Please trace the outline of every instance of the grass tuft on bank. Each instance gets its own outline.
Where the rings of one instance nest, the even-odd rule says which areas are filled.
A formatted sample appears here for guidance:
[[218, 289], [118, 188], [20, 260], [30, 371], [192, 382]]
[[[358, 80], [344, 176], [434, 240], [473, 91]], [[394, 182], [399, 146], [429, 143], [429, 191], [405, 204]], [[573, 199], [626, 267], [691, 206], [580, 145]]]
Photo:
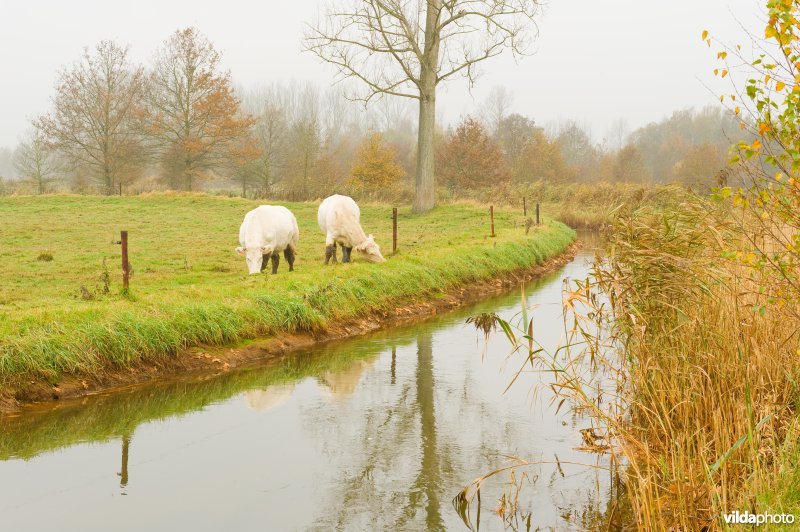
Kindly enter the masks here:
[[[490, 238], [488, 210], [482, 206], [451, 204], [418, 216], [403, 208], [399, 209], [399, 252], [391, 257], [391, 205], [362, 205], [362, 224], [368, 233], [373, 233], [389, 260], [380, 266], [362, 262], [323, 267], [324, 237], [316, 225], [316, 203], [283, 203], [296, 214], [302, 235], [294, 273], [282, 260], [278, 275], [247, 275], [244, 260], [234, 254], [240, 223], [245, 213], [260, 203], [248, 200], [184, 194], [159, 194], [134, 197], [47, 196], [0, 198], [0, 381], [6, 385], [28, 377], [46, 378], [55, 384], [62, 374], [99, 374], [110, 368], [125, 368], [173, 357], [181, 349], [198, 345], [230, 345], [247, 339], [283, 333], [320, 330], [332, 324], [422, 298], [436, 298], [452, 287], [498, 276], [539, 263], [563, 251], [576, 238], [573, 230], [547, 217], [526, 236], [523, 213], [509, 209], [495, 209], [496, 238]], [[129, 295], [121, 291], [120, 245], [115, 244], [122, 229], [130, 232], [130, 262], [134, 272]], [[37, 260], [47, 253], [53, 260]]]

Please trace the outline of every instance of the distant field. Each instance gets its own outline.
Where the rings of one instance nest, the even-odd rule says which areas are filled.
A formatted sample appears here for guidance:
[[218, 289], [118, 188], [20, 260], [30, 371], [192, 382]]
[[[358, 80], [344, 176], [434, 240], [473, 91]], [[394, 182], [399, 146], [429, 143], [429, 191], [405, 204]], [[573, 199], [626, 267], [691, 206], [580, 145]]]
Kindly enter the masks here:
[[[242, 216], [260, 202], [198, 195], [157, 195], [133, 197], [52, 196], [0, 198], [0, 380], [31, 374], [53, 377], [62, 372], [97, 372], [110, 364], [122, 366], [173, 354], [182, 347], [200, 344], [225, 344], [288, 330], [307, 330], [441, 290], [456, 283], [483, 278], [538, 262], [561, 251], [574, 239], [574, 231], [551, 220], [525, 236], [522, 213], [499, 210], [495, 214], [497, 238], [489, 238], [489, 217], [485, 207], [452, 204], [418, 216], [401, 207], [399, 218], [399, 253], [391, 257], [391, 205], [362, 205], [362, 224], [366, 232], [374, 234], [388, 261], [380, 266], [362, 262], [323, 267], [324, 236], [316, 225], [316, 203], [283, 203], [297, 215], [301, 234], [295, 271], [290, 274], [282, 258], [278, 275], [247, 275], [244, 259], [234, 254]], [[130, 259], [134, 270], [129, 298], [121, 293], [120, 246], [116, 244], [121, 228], [130, 232]], [[105, 293], [105, 270], [110, 278], [109, 291]]]

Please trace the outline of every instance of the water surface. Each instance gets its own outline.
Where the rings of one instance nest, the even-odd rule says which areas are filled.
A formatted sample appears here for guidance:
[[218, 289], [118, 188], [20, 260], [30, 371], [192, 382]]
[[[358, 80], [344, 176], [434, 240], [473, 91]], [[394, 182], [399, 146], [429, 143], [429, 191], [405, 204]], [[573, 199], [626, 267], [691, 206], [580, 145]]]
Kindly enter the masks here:
[[[585, 277], [589, 252], [585, 251], [562, 270], [514, 292], [410, 326], [325, 345], [253, 367], [214, 375], [197, 375], [59, 403], [29, 407], [20, 415], [0, 417], [0, 530], [466, 530], [451, 500], [472, 479], [507, 463], [506, 455], [551, 463], [519, 470], [528, 476], [519, 497], [519, 510], [530, 517], [531, 529], [580, 529], [608, 502], [609, 473], [575, 463], [606, 466], [605, 457], [577, 450], [588, 421], [563, 409], [557, 415], [547, 390], [534, 384], [549, 381], [549, 375], [528, 372], [507, 393], [503, 392], [523, 358], [509, 355], [509, 344], [499, 333], [486, 341], [464, 318], [480, 312], [496, 312], [506, 319], [519, 315], [524, 301], [534, 321], [534, 336], [551, 349], [564, 335], [560, 298], [564, 277]], [[480, 517], [474, 505], [469, 519], [482, 530], [503, 530], [504, 522], [494, 510], [509, 478], [505, 473], [483, 486]]]

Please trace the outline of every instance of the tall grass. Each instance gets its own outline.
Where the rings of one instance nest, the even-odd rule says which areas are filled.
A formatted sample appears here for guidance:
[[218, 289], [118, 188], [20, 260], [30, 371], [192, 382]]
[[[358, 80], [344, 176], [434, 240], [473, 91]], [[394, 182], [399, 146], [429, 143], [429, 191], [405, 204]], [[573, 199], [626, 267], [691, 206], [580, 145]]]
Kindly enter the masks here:
[[[643, 530], [702, 530], [726, 528], [722, 516], [732, 511], [800, 515], [800, 301], [788, 295], [783, 272], [763, 267], [747, 224], [724, 206], [699, 197], [687, 197], [687, 201], [666, 209], [656, 204], [621, 208], [607, 233], [607, 255], [596, 262], [590, 280], [578, 282], [564, 292], [566, 344], [555, 353], [545, 352], [532, 335], [535, 324], [524, 322], [519, 331], [495, 317], [514, 348], [529, 353], [531, 364], [543, 367], [553, 375], [552, 390], [572, 404], [575, 412], [591, 416], [595, 428], [583, 435], [587, 450], [612, 453], [612, 463], [618, 464], [624, 478], [624, 501], [611, 501], [606, 515], [592, 516], [594, 526], [610, 528], [627, 524]], [[762, 233], [757, 243], [761, 250], [772, 247]], [[480, 482], [463, 490], [462, 495], [478, 490]]]
[[[610, 297], [614, 337], [625, 349], [612, 367], [619, 378], [621, 417], [606, 416], [600, 409], [594, 411], [599, 422], [612, 435], [627, 463], [625, 473], [627, 492], [639, 528], [696, 530], [724, 526], [720, 516], [734, 510], [756, 512], [797, 511], [797, 447], [800, 369], [797, 309], [768, 304], [769, 294], [781, 289], [780, 280], [732, 258], [732, 248], [747, 254], [747, 240], [729, 224], [727, 214], [715, 205], [698, 198], [667, 211], [654, 207], [638, 208], [619, 217], [609, 235], [609, 259], [594, 272], [598, 287]], [[766, 493], [784, 493], [786, 497], [768, 498]]]

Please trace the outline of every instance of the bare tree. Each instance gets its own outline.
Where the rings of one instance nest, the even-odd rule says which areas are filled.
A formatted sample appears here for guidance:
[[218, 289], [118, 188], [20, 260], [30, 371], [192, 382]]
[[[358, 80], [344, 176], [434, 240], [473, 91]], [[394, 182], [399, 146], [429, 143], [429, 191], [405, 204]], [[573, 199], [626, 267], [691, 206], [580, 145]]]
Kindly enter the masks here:
[[229, 73], [219, 71], [220, 56], [210, 41], [193, 28], [175, 31], [156, 54], [152, 70], [146, 118], [146, 130], [155, 141], [170, 186], [192, 190], [195, 180], [215, 170], [229, 167], [232, 155], [249, 132], [254, 119], [241, 113], [239, 99], [234, 95]]
[[28, 139], [20, 143], [14, 153], [13, 159], [16, 170], [20, 178], [34, 185], [39, 195], [43, 194], [48, 191], [49, 185], [56, 180], [59, 167], [56, 156], [47, 144], [41, 131], [35, 129], [30, 135]]
[[524, 53], [530, 39], [533, 17], [539, 11], [536, 0], [344, 0], [333, 5], [319, 22], [311, 28], [305, 39], [306, 48], [323, 60], [334, 65], [342, 78], [357, 79], [365, 90], [358, 97], [366, 102], [378, 96], [396, 96], [417, 99], [419, 103], [418, 151], [414, 211], [425, 211], [434, 207], [434, 150], [436, 89], [439, 84], [457, 76], [463, 76], [473, 85], [479, 72], [477, 65], [509, 48], [515, 53]]
[[493, 135], [496, 136], [499, 134], [500, 125], [508, 115], [512, 107], [514, 98], [513, 93], [503, 86], [495, 86], [489, 93], [484, 102], [482, 114], [482, 118]]
[[323, 135], [320, 124], [320, 92], [312, 85], [294, 86], [291, 93], [290, 112], [290, 123], [287, 134], [288, 145], [287, 150], [286, 188], [293, 199], [306, 199], [309, 194], [314, 176], [314, 171], [323, 147]]
[[618, 151], [625, 147], [626, 141], [630, 131], [628, 122], [625, 118], [621, 117], [613, 122], [609, 129], [607, 136], [607, 142], [613, 150]]
[[118, 183], [135, 178], [141, 167], [143, 153], [139, 135], [134, 124], [134, 117], [145, 88], [145, 74], [141, 67], [131, 65], [128, 59], [128, 50], [110, 41], [101, 41], [91, 54], [87, 48], [80, 62], [60, 73], [53, 102], [54, 108], [51, 114], [42, 117], [34, 123], [48, 143], [66, 154], [75, 166], [85, 169], [93, 178], [101, 183], [106, 193], [113, 193]]
[[7, 148], [0, 147], [0, 178], [7, 179], [16, 179], [16, 170], [14, 162], [13, 151]]

